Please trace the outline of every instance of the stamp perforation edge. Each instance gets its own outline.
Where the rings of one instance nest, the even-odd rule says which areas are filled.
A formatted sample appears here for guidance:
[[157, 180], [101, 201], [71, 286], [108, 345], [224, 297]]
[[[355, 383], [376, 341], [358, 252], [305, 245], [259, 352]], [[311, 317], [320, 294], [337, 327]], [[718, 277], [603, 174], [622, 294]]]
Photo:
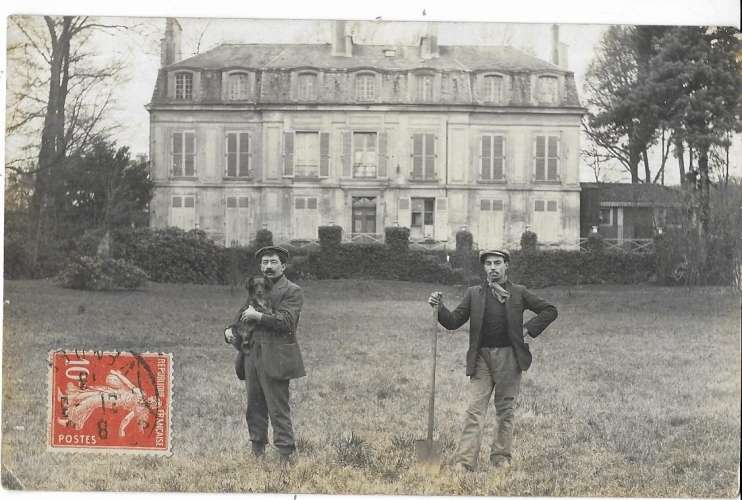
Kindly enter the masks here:
[[[173, 455], [173, 443], [174, 431], [172, 425], [172, 403], [174, 379], [173, 353], [169, 353], [148, 351], [144, 352], [137, 352], [124, 350], [118, 351], [105, 351], [89, 349], [53, 349], [48, 352], [48, 367], [47, 386], [49, 398], [47, 408], [47, 425], [46, 448], [47, 452], [56, 453], [74, 454], [78, 453], [85, 454], [95, 453], [104, 454], [114, 454], [162, 457], [169, 457]], [[147, 357], [145, 356], [167, 357], [169, 366], [167, 392], [167, 411], [168, 441], [167, 448], [160, 448], [156, 449], [150, 448], [127, 448], [116, 446], [77, 447], [73, 446], [52, 446], [54, 424], [53, 419], [53, 407], [55, 398], [54, 389], [54, 356], [58, 353], [65, 353], [73, 355], [89, 353], [102, 356], [110, 355], [117, 356], [127, 353], [138, 356]]]

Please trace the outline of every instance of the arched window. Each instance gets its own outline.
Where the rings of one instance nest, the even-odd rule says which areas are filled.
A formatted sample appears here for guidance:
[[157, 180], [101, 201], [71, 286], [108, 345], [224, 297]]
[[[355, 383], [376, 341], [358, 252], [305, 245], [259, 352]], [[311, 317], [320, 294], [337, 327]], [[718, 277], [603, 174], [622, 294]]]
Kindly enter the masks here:
[[484, 101], [495, 103], [501, 103], [503, 96], [503, 77], [499, 75], [486, 75], [484, 78]]
[[180, 72], [175, 74], [175, 98], [178, 100], [191, 100], [193, 97], [193, 77], [192, 73], [186, 72]]
[[249, 92], [249, 74], [242, 72], [232, 73], [228, 75], [227, 86], [227, 98], [230, 100], [244, 100], [248, 98]]
[[356, 75], [355, 88], [356, 99], [360, 101], [374, 101], [376, 98], [376, 78], [374, 74], [366, 73]]
[[558, 78], [554, 76], [542, 76], [538, 77], [537, 96], [539, 103], [544, 104], [556, 104], [558, 101]]

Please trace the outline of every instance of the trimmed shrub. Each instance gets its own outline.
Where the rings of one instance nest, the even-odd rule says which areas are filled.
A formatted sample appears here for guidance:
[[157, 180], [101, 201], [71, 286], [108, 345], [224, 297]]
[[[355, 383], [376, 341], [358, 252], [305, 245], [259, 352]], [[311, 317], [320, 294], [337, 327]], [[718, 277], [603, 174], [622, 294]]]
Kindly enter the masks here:
[[119, 259], [88, 257], [84, 256], [75, 259], [65, 267], [55, 280], [63, 287], [67, 288], [98, 291], [120, 289], [134, 289], [139, 288], [145, 284], [148, 278], [147, 274], [140, 268], [126, 261]]
[[273, 235], [271, 231], [267, 229], [261, 229], [256, 232], [255, 239], [252, 246], [257, 250], [266, 246], [273, 246]]
[[407, 251], [409, 247], [410, 228], [404, 227], [394, 227], [385, 227], [385, 244], [391, 248], [398, 251]]
[[332, 225], [330, 226], [320, 226], [318, 229], [318, 235], [320, 247], [322, 251], [333, 251], [338, 249], [341, 243], [342, 237], [342, 226]]
[[522, 233], [520, 243], [522, 251], [527, 252], [534, 252], [538, 251], [538, 239], [536, 233], [527, 229], [527, 230]]

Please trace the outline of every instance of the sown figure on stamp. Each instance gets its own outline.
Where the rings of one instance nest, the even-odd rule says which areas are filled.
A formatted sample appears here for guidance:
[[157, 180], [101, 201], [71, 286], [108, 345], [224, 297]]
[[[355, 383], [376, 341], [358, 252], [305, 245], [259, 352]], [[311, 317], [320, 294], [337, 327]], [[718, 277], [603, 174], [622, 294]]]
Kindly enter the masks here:
[[[455, 330], [470, 320], [469, 345], [466, 357], [466, 375], [470, 377], [466, 397], [467, 408], [464, 416], [463, 429], [454, 458], [454, 468], [461, 471], [476, 470], [482, 439], [482, 433], [491, 396], [494, 390], [494, 403], [496, 414], [496, 429], [490, 452], [490, 462], [497, 467], [511, 465], [514, 416], [514, 405], [519, 392], [522, 372], [528, 369], [532, 360], [528, 341], [538, 336], [557, 316], [557, 309], [522, 286], [511, 282], [508, 277], [510, 254], [503, 250], [484, 250], [478, 255], [486, 275], [486, 282], [467, 289], [461, 302], [452, 312], [444, 306], [441, 292], [434, 291], [428, 299], [430, 305], [438, 308], [438, 322], [447, 329]], [[524, 324], [522, 313], [529, 310], [537, 314]]]
[[303, 293], [300, 287], [287, 279], [284, 274], [289, 257], [288, 251], [278, 245], [260, 248], [255, 255], [264, 277], [251, 278], [247, 283], [249, 297], [247, 303], [241, 308], [236, 321], [225, 330], [225, 340], [237, 347], [238, 351], [235, 367], [238, 378], [245, 381], [247, 396], [246, 420], [253, 453], [256, 457], [263, 457], [268, 440], [268, 423], [273, 427], [273, 443], [278, 450], [283, 463], [288, 465], [293, 459], [296, 448], [289, 402], [289, 380], [305, 376], [305, 372], [299, 346], [296, 337], [296, 332], [303, 301]]

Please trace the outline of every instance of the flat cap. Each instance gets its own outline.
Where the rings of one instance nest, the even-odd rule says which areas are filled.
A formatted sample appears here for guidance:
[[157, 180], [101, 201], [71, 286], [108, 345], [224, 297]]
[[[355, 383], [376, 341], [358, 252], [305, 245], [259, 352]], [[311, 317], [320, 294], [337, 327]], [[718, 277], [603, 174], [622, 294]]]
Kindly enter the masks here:
[[255, 256], [256, 260], [260, 261], [263, 255], [267, 253], [274, 253], [278, 255], [280, 260], [284, 263], [288, 262], [289, 256], [289, 252], [285, 248], [278, 246], [265, 246], [256, 251]]
[[510, 260], [510, 255], [507, 251], [499, 249], [487, 249], [479, 252], [479, 257], [480, 263], [484, 263], [485, 258], [490, 255], [502, 257], [507, 264]]

